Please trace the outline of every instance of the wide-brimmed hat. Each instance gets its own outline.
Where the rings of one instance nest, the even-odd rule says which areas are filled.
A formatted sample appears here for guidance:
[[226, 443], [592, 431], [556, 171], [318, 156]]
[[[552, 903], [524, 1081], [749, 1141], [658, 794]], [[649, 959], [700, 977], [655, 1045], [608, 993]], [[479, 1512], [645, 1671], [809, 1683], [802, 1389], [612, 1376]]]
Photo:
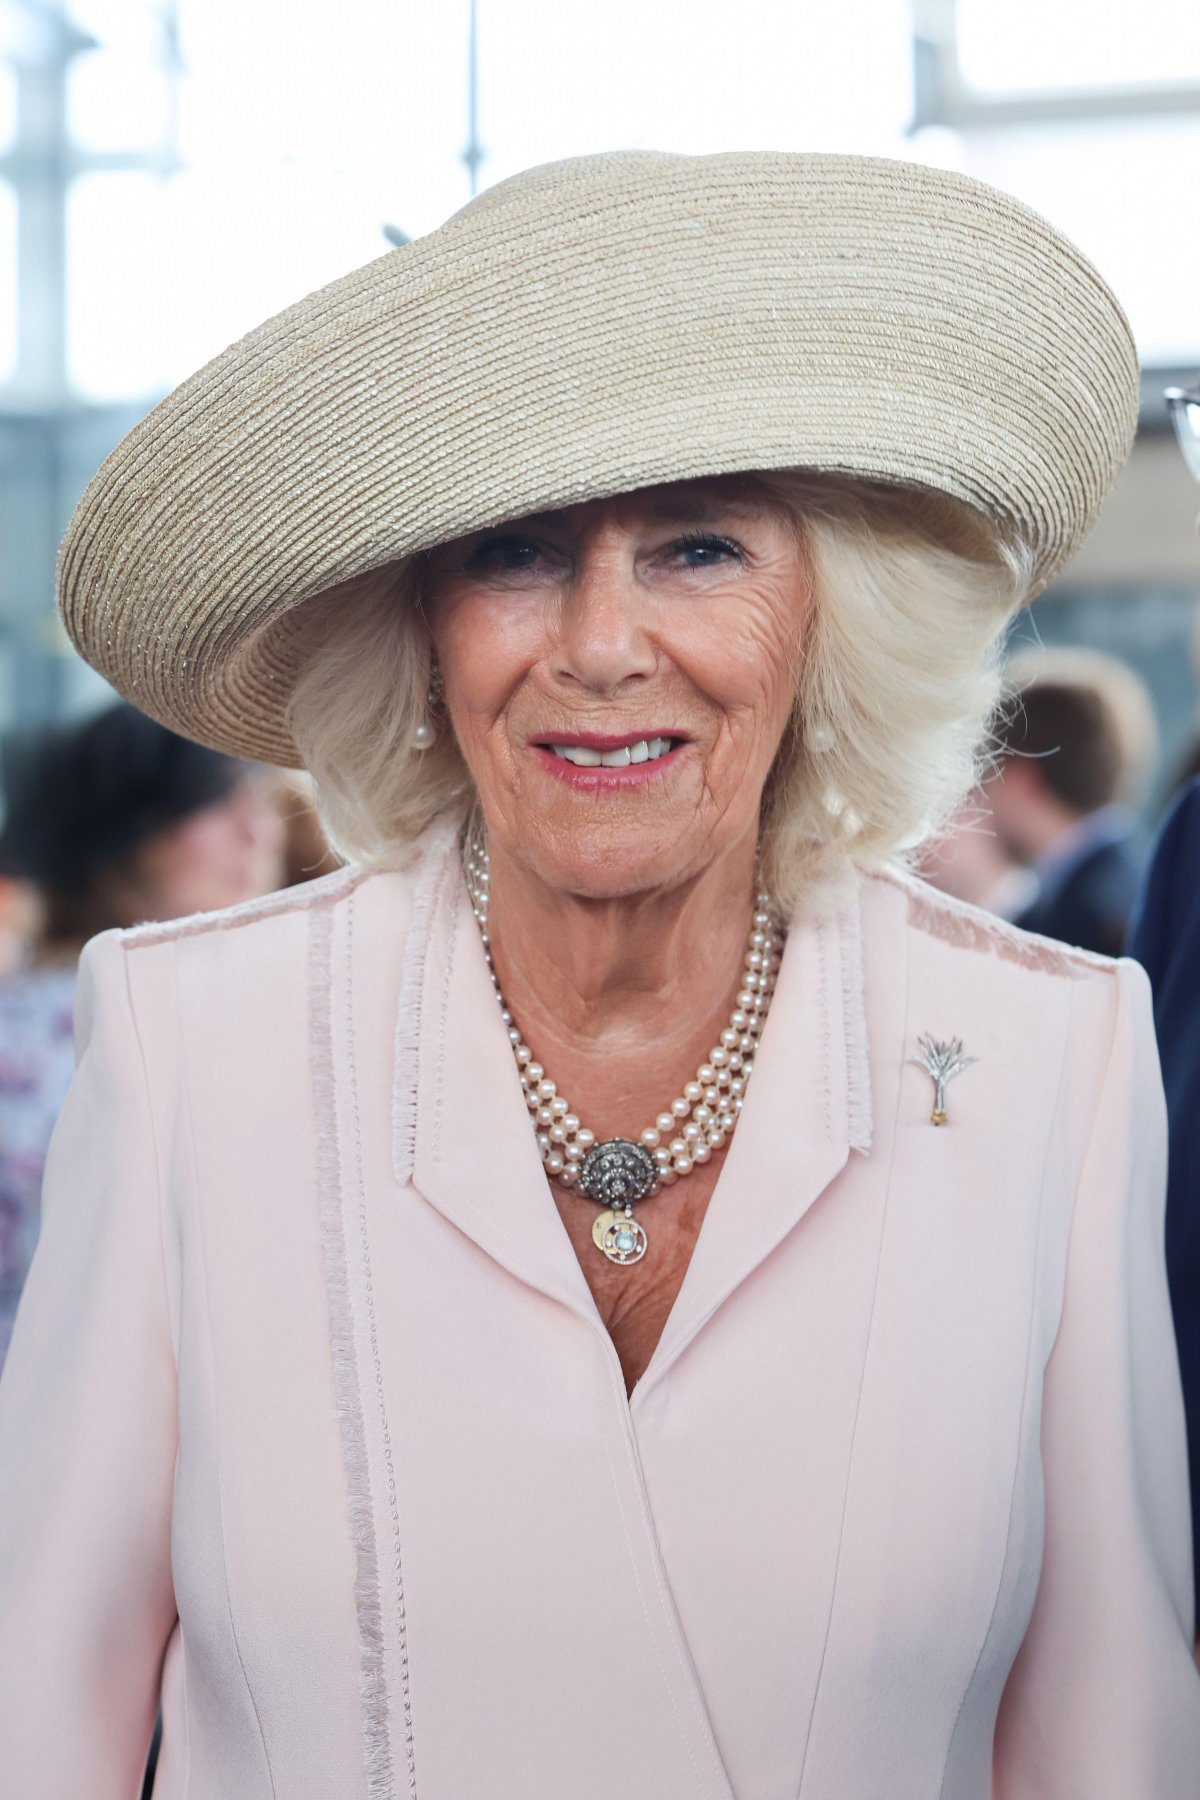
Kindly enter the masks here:
[[612, 153], [535, 168], [487, 192], [437, 230], [323, 288], [257, 328], [182, 384], [124, 439], [85, 491], [59, 555], [59, 595], [67, 629], [82, 654], [131, 700], [169, 725], [217, 748], [287, 764], [299, 761], [284, 714], [302, 644], [296, 607], [352, 577], [500, 520], [671, 480], [756, 469], [811, 468], [933, 489], [968, 504], [1032, 544], [1038, 589], [1059, 571], [1088, 530], [1128, 453], [1137, 412], [1137, 361], [1128, 323], [1110, 290], [1081, 252], [1029, 208], [971, 178], [896, 161], [828, 155]]

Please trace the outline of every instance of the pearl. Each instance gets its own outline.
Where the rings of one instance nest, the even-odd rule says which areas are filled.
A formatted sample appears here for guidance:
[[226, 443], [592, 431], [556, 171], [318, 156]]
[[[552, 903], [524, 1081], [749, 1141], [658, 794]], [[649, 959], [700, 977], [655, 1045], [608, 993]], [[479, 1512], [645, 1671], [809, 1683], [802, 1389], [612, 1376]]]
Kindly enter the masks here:
[[700, 1127], [707, 1126], [713, 1116], [710, 1106], [706, 1103], [700, 1103], [694, 1110], [693, 1117], [695, 1124]]
[[556, 1119], [563, 1120], [568, 1111], [568, 1104], [566, 1100], [556, 1096], [551, 1102], [551, 1109]]
[[653, 1154], [656, 1165], [661, 1170], [669, 1167], [671, 1162], [671, 1153], [668, 1148], [661, 1146], [654, 1150]]
[[745, 1032], [749, 1026], [749, 1014], [740, 1008], [731, 1015], [730, 1026], [736, 1032]]
[[508, 1032], [509, 1041], [513, 1044], [514, 1048], [520, 1045], [520, 1032], [514, 1027], [510, 1026]]
[[519, 1065], [523, 1067], [529, 1063], [531, 1059], [531, 1053], [528, 1047], [522, 1042], [518, 1042], [516, 1049], [516, 1059]]
[[757, 950], [751, 950], [746, 953], [744, 960], [745, 967], [750, 971], [758, 971], [762, 967], [764, 959], [761, 952]]
[[727, 1027], [721, 1034], [721, 1044], [728, 1049], [734, 1049], [738, 1046], [739, 1040], [739, 1032], [735, 1030], [731, 1027]]
[[[559, 1178], [564, 1186], [573, 1186], [579, 1178], [579, 1169], [570, 1162], [566, 1162]], [[569, 1149], [566, 1154], [570, 1155]]]
[[552, 1143], [559, 1145], [564, 1144], [566, 1139], [566, 1133], [561, 1123], [555, 1123], [550, 1126], [548, 1135]]
[[685, 1085], [683, 1092], [689, 1103], [694, 1106], [702, 1097], [702, 1087], [698, 1081], [691, 1081]]
[[536, 1141], [539, 1149], [544, 1156], [549, 1153], [550, 1147], [549, 1136], [544, 1132], [539, 1131], [536, 1135]]
[[689, 1146], [694, 1145], [696, 1141], [702, 1134], [701, 1126], [694, 1122], [690, 1122], [683, 1127], [682, 1137]]
[[549, 1127], [553, 1120], [553, 1115], [549, 1106], [543, 1104], [538, 1106], [535, 1116], [539, 1125]]
[[422, 722], [415, 727], [412, 734], [412, 743], [414, 748], [420, 752], [431, 748], [436, 739], [436, 733], [432, 725], [427, 722]]
[[586, 1150], [592, 1147], [595, 1142], [594, 1133], [589, 1129], [581, 1127], [575, 1132], [576, 1140], [582, 1149]]
[[713, 1085], [717, 1078], [713, 1067], [709, 1062], [700, 1066], [697, 1073], [697, 1080], [706, 1087]]
[[666, 1167], [660, 1171], [659, 1180], [663, 1186], [673, 1185], [677, 1177], [674, 1167]]
[[580, 1120], [578, 1116], [572, 1112], [567, 1111], [564, 1115], [562, 1121], [565, 1130], [572, 1135], [578, 1131], [580, 1124]]
[[653, 1126], [642, 1131], [640, 1135], [640, 1142], [645, 1148], [653, 1150], [660, 1142], [660, 1131]]
[[664, 1112], [659, 1114], [655, 1121], [655, 1126], [661, 1135], [669, 1134], [674, 1129], [674, 1116], [672, 1112]]
[[690, 1173], [693, 1167], [693, 1160], [690, 1155], [685, 1154], [674, 1157], [673, 1167], [675, 1174], [681, 1176]]
[[545, 1164], [547, 1171], [551, 1174], [561, 1174], [565, 1168], [563, 1156], [557, 1152], [553, 1152], [545, 1158]]
[[583, 1156], [583, 1152], [577, 1143], [566, 1143], [564, 1151], [564, 1155], [568, 1163], [574, 1164], [580, 1162]]
[[676, 1158], [687, 1153], [687, 1141], [681, 1136], [673, 1139], [669, 1147], [671, 1158]]
[[672, 1113], [676, 1119], [682, 1119], [687, 1117], [692, 1109], [688, 1100], [682, 1096], [673, 1100], [671, 1106]]
[[711, 1158], [712, 1150], [707, 1140], [702, 1139], [693, 1146], [693, 1160], [697, 1163], [701, 1164], [705, 1163]]
[[718, 1104], [720, 1096], [720, 1091], [717, 1085], [713, 1084], [704, 1089], [704, 1101], [707, 1106], [711, 1108]]
[[558, 1091], [553, 1080], [546, 1078], [538, 1081], [538, 1091], [541, 1098], [545, 1101], [550, 1101]]
[[714, 1069], [720, 1070], [729, 1060], [729, 1054], [723, 1045], [718, 1044], [709, 1051], [709, 1062]]
[[527, 1072], [532, 1083], [537, 1084], [544, 1078], [545, 1072], [543, 1066], [539, 1063], [535, 1062], [531, 1062], [528, 1066]]

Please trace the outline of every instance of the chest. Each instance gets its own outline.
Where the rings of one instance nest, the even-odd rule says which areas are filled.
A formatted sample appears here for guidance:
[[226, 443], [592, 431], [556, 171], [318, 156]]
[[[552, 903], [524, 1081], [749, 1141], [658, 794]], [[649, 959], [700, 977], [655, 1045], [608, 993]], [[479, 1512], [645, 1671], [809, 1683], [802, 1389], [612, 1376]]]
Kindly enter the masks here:
[[577, 1193], [551, 1184], [559, 1215], [603, 1323], [613, 1341], [620, 1362], [627, 1394], [631, 1393], [652, 1359], [684, 1280], [725, 1159], [723, 1151], [706, 1165], [643, 1204], [637, 1215], [648, 1237], [646, 1255], [636, 1264], [622, 1266], [611, 1263], [594, 1241], [593, 1228], [599, 1212], [595, 1204]]

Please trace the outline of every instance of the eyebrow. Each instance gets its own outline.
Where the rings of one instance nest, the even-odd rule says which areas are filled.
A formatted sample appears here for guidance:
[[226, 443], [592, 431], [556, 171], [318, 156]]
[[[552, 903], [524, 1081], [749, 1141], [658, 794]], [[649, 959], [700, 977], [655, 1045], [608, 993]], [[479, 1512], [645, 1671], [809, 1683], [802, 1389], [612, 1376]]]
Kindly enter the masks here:
[[687, 494], [656, 501], [651, 508], [651, 516], [662, 522], [709, 522], [722, 517], [759, 517], [767, 509], [765, 501], [749, 497], [742, 499], [727, 498], [701, 494]]

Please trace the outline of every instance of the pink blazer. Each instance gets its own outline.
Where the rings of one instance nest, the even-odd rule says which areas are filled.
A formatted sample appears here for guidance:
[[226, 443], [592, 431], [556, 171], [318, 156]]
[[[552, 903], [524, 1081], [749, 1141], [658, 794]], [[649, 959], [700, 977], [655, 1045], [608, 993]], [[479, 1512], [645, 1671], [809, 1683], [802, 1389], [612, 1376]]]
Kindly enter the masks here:
[[[84, 959], [78, 1074], [50, 1155], [44, 1230], [0, 1393], [0, 1786], [7, 1800], [133, 1800], [160, 1695], [166, 1729], [156, 1800], [1104, 1800], [1182, 1800], [1200, 1785], [1200, 1685], [1193, 1662], [1183, 1421], [1161, 1256], [1164, 1116], [1143, 974], [1028, 938], [899, 877], [872, 879], [839, 918], [794, 926], [748, 1104], [673, 1313], [633, 1401], [546, 1187], [454, 854], [439, 831], [410, 874], [344, 874], [228, 914], [96, 939]], [[959, 1037], [978, 1060], [949, 1087], [947, 1127], [931, 1127], [932, 1081], [912, 1060], [923, 1033]]]

